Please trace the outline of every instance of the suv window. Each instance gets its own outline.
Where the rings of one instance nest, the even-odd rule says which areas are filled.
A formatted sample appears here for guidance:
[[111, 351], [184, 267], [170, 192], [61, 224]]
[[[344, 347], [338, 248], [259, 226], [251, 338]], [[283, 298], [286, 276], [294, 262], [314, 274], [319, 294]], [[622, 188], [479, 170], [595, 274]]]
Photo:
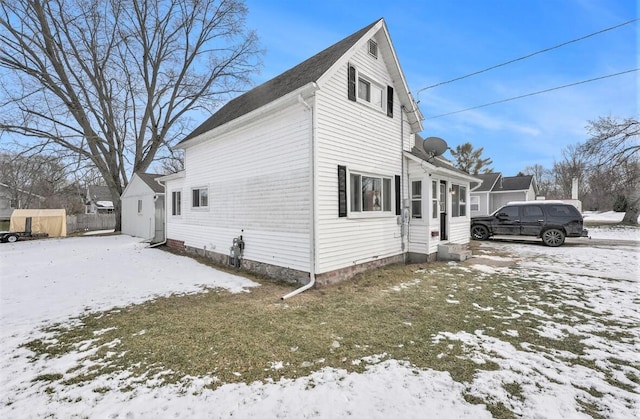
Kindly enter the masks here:
[[505, 216], [505, 215], [510, 219], [517, 219], [519, 216], [519, 208], [515, 206], [509, 206], [501, 208], [498, 212], [498, 215]]
[[556, 217], [567, 217], [581, 215], [576, 211], [578, 210], [572, 211], [574, 207], [566, 205], [551, 205], [548, 210], [549, 216]]
[[527, 206], [523, 206], [523, 214], [522, 221], [535, 221], [544, 219], [544, 216], [542, 208], [538, 206], [529, 205]]

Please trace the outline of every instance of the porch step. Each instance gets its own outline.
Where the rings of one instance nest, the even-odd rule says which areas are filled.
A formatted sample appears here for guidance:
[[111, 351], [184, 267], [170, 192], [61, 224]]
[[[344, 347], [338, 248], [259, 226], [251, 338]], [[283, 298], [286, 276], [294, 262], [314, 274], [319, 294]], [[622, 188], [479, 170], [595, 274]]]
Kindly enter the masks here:
[[467, 244], [442, 244], [438, 245], [437, 260], [442, 261], [464, 261], [472, 257], [472, 253]]

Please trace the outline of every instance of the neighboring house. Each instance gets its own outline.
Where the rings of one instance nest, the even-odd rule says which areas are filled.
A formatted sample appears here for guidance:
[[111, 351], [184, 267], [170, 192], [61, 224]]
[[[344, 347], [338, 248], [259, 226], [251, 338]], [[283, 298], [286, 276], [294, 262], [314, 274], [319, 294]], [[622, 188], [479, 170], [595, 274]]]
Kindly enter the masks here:
[[86, 209], [85, 213], [90, 214], [108, 214], [114, 212], [113, 199], [110, 191], [107, 186], [97, 185], [90, 185], [87, 189], [86, 204]]
[[0, 183], [0, 221], [9, 221], [14, 210], [15, 209], [40, 209], [45, 198], [39, 195], [27, 192], [20, 189], [16, 190], [8, 185]]
[[273, 79], [230, 101], [178, 144], [185, 152], [185, 171], [162, 177], [166, 187], [167, 217], [167, 245], [206, 255], [220, 262], [228, 262], [234, 239], [245, 245], [234, 248], [234, 256], [242, 249], [242, 267], [276, 278], [304, 283], [326, 283], [347, 278], [362, 270], [390, 263], [435, 259], [440, 243], [468, 244], [470, 221], [468, 203], [470, 182], [478, 180], [456, 169], [443, 159], [430, 156], [421, 150], [422, 115], [410, 94], [384, 21], [380, 19]]
[[472, 184], [470, 208], [472, 216], [491, 214], [496, 210], [509, 202], [516, 201], [528, 201], [535, 200], [538, 194], [538, 188], [534, 177], [530, 175], [507, 177], [503, 177], [501, 173], [488, 173], [475, 176], [483, 181], [480, 185]]
[[135, 173], [132, 177], [129, 183], [123, 192], [121, 198], [122, 205], [121, 232], [135, 237], [139, 237], [150, 240], [153, 242], [162, 242], [164, 238], [164, 187], [156, 181], [162, 175], [146, 173]]

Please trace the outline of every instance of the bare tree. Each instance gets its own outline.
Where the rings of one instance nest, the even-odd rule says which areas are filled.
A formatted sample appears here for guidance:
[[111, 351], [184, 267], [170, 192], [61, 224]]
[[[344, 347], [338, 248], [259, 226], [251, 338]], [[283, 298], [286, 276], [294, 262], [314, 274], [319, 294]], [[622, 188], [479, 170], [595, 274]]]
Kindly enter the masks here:
[[635, 118], [624, 118], [602, 117], [597, 120], [588, 122], [587, 131], [590, 137], [579, 149], [588, 159], [595, 172], [611, 172], [616, 173], [619, 186], [618, 192], [610, 188], [611, 193], [622, 193], [627, 199], [627, 210], [623, 219], [623, 223], [637, 225], [640, 212], [640, 122]]
[[5, 0], [0, 3], [0, 76], [3, 80], [0, 98], [0, 132], [38, 139], [40, 145], [67, 149], [96, 168], [112, 192], [118, 230], [120, 226], [120, 195], [133, 172], [147, 170], [160, 149], [175, 142], [188, 128], [190, 110], [203, 109], [210, 111], [247, 86], [251, 74], [259, 67], [259, 53], [256, 34], [245, 29], [246, 6], [240, 0]]
[[62, 163], [56, 156], [40, 154], [30, 156], [12, 153], [1, 153], [0, 158], [0, 182], [7, 186], [11, 194], [11, 200], [16, 204], [15, 208], [39, 208], [46, 206], [44, 200], [54, 194], [59, 187], [65, 183], [66, 170]]
[[535, 165], [525, 167], [522, 174], [533, 176], [535, 180], [538, 187], [538, 194], [541, 196], [548, 196], [553, 189], [553, 174], [551, 170], [545, 169], [542, 165], [538, 164], [533, 164]]
[[455, 150], [449, 150], [455, 161], [455, 166], [459, 169], [468, 173], [473, 174], [488, 173], [492, 172], [491, 164], [493, 164], [492, 159], [488, 158], [482, 158], [483, 147], [474, 150], [473, 145], [468, 142], [461, 145], [458, 145]]
[[579, 186], [578, 195], [579, 198], [585, 195], [586, 191], [585, 179], [587, 165], [580, 151], [579, 146], [569, 145], [562, 152], [563, 160], [554, 162], [552, 171], [555, 179], [555, 196], [566, 200], [572, 196], [572, 191], [573, 179], [577, 177]]

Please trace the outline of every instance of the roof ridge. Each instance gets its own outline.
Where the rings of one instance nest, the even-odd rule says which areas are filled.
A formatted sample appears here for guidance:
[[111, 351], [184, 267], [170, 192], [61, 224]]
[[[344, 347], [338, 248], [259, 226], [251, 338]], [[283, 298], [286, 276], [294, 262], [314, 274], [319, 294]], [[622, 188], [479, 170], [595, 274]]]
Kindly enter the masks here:
[[311, 82], [316, 81], [366, 33], [384, 18], [381, 18], [357, 31], [271, 79], [230, 100], [182, 140], [179, 144], [233, 120], [265, 105]]

